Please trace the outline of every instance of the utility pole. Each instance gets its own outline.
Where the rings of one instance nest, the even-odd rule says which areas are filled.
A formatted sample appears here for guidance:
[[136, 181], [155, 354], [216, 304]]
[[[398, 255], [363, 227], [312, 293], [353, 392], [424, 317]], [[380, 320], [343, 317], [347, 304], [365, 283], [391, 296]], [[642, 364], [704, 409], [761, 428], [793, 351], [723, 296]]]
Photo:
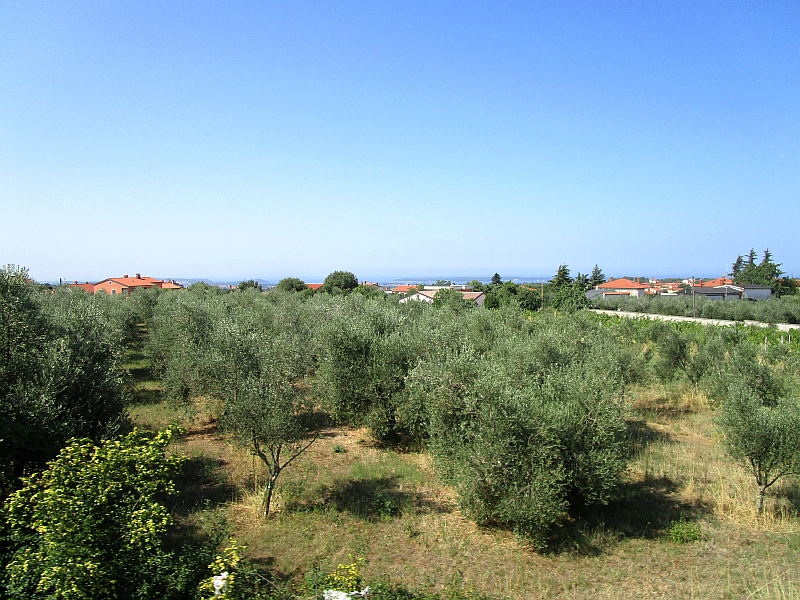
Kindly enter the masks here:
[[692, 276], [692, 290], [693, 310], [693, 318], [697, 317], [696, 316], [695, 294], [695, 278], [696, 277]]

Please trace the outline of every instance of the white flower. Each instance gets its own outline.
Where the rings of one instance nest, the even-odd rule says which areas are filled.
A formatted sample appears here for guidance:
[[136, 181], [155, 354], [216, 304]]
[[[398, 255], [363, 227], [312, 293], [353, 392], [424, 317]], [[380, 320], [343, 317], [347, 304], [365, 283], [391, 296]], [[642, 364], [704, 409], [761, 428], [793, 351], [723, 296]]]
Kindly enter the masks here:
[[225, 571], [220, 574], [221, 575], [213, 576], [212, 579], [214, 590], [214, 595], [219, 596], [224, 593], [227, 588], [228, 571]]

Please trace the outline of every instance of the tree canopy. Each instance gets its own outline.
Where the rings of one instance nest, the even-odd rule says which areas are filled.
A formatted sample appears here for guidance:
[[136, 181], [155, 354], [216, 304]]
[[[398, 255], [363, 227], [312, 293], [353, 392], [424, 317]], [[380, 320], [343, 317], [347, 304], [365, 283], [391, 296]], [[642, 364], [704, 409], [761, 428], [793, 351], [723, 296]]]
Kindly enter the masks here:
[[41, 468], [54, 457], [69, 438], [75, 436], [90, 437], [96, 440], [115, 433], [124, 422], [124, 385], [120, 366], [126, 337], [130, 336], [127, 317], [112, 298], [103, 294], [94, 296], [63, 288], [50, 293], [39, 293], [39, 287], [26, 281], [27, 271], [9, 265], [0, 271], [0, 411], [5, 416], [0, 422], [0, 488], [7, 490], [16, 486], [19, 477]]
[[329, 292], [340, 291], [351, 291], [357, 287], [358, 287], [358, 279], [352, 272], [342, 271], [334, 271], [327, 276], [324, 281], [324, 289]]
[[781, 263], [775, 263], [772, 257], [772, 253], [767, 248], [760, 263], [756, 262], [756, 253], [754, 249], [751, 249], [746, 260], [740, 254], [734, 263], [732, 272], [734, 283], [747, 284], [756, 284], [772, 286], [775, 282], [783, 273], [780, 269]]
[[292, 277], [287, 277], [279, 281], [276, 288], [278, 291], [293, 292], [302, 291], [308, 289], [308, 288], [304, 281], [298, 278]]
[[237, 289], [243, 291], [250, 289], [254, 289], [259, 291], [263, 290], [261, 284], [252, 279], [243, 281], [238, 284]]
[[733, 457], [747, 462], [758, 486], [758, 494], [756, 503], [757, 513], [762, 514], [765, 491], [783, 476], [800, 473], [800, 404], [796, 398], [784, 397], [773, 403], [748, 386], [737, 382], [731, 385], [727, 400], [722, 407], [720, 423], [725, 434], [727, 447]]

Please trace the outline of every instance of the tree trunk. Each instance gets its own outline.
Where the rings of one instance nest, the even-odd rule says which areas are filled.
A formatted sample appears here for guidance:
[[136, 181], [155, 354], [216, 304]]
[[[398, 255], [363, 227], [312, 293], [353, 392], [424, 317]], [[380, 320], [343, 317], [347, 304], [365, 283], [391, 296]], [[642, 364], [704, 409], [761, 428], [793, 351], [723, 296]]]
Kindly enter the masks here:
[[760, 516], [763, 512], [763, 506], [766, 486], [762, 485], [759, 489], [758, 497], [757, 502], [757, 514]]
[[274, 485], [278, 475], [277, 471], [275, 474], [269, 477], [265, 493], [263, 513], [263, 517], [267, 518], [269, 514], [272, 496], [273, 495]]

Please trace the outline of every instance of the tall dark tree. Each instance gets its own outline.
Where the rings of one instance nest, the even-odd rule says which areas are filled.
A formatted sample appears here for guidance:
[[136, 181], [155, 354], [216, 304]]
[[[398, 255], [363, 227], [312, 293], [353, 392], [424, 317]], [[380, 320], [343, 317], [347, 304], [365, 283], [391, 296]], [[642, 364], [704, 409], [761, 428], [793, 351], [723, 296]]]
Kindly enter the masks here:
[[596, 264], [592, 270], [589, 280], [589, 285], [593, 288], [601, 284], [607, 282], [604, 274], [597, 264]]
[[549, 282], [552, 286], [557, 287], [568, 285], [570, 285], [573, 283], [573, 279], [570, 275], [570, 270], [566, 264], [561, 264], [558, 268], [556, 275]]
[[764, 252], [763, 258], [760, 263], [756, 263], [756, 252], [752, 248], [745, 263], [739, 255], [733, 269], [734, 283], [767, 285], [775, 288], [778, 284], [778, 280], [784, 272], [780, 270], [781, 264], [774, 262], [771, 252], [767, 248]]
[[578, 273], [574, 281], [574, 285], [582, 291], [586, 292], [585, 291], [591, 288], [589, 281], [589, 277], [586, 275], [579, 272]]
[[731, 275], [734, 280], [738, 278], [741, 274], [744, 268], [744, 259], [742, 255], [738, 255], [736, 261], [733, 263]]
[[494, 285], [498, 285], [502, 284], [502, 280], [501, 276], [497, 273], [496, 273], [492, 276], [491, 280], [491, 284]]
[[750, 267], [752, 268], [756, 266], [756, 259], [757, 255], [754, 249], [752, 247], [749, 253], [748, 252], [748, 257], [746, 265], [746, 267]]
[[764, 285], [770, 285], [784, 273], [780, 269], [781, 264], [773, 261], [771, 252], [767, 249], [766, 249], [762, 260], [757, 269], [758, 276], [763, 282], [769, 282]]

